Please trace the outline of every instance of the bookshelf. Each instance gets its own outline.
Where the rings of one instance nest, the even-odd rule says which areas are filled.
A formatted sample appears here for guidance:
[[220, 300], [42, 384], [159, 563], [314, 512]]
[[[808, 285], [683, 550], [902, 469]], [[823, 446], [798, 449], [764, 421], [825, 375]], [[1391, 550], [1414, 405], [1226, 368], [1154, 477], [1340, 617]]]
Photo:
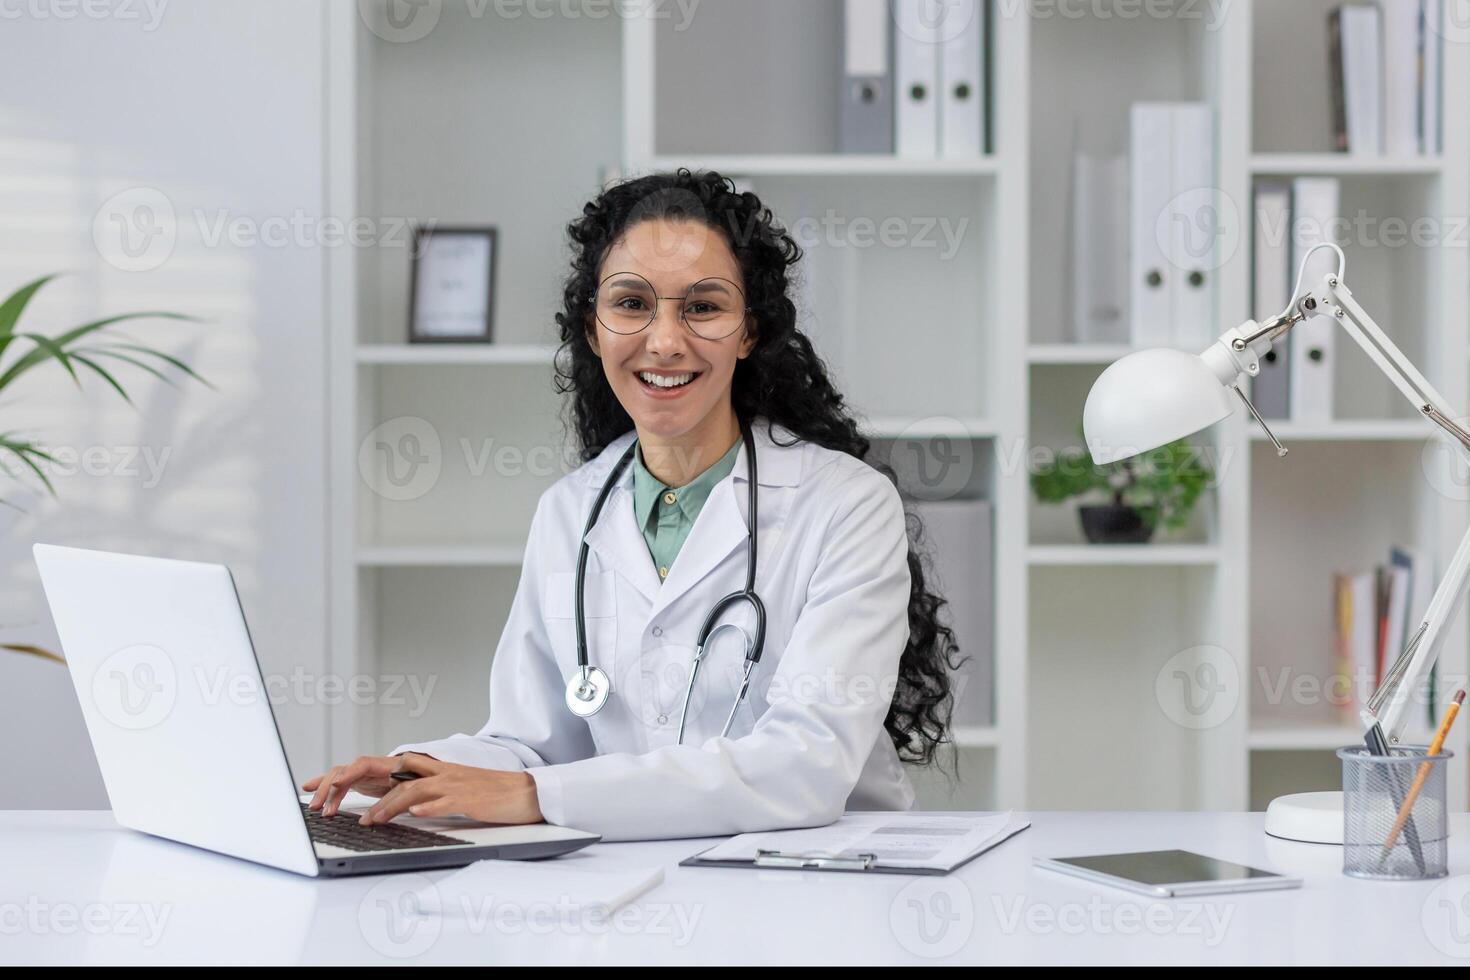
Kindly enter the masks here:
[[[407, 256], [389, 246], [330, 255], [332, 665], [343, 675], [406, 673], [438, 680], [426, 707], [342, 705], [329, 722], [332, 758], [479, 726], [490, 658], [515, 586], [530, 508], [560, 470], [528, 461], [565, 450], [550, 375], [566, 222], [609, 175], [703, 165], [746, 180], [788, 225], [815, 215], [943, 218], [964, 229], [952, 252], [812, 239], [798, 308], [882, 453], [942, 438], [970, 464], [954, 492], [993, 504], [994, 719], [955, 731], [959, 782], [922, 773], [920, 800], [928, 806], [1242, 810], [1284, 790], [1317, 788], [1335, 779], [1330, 750], [1352, 734], [1317, 705], [1264, 697], [1258, 674], [1311, 670], [1328, 655], [1331, 572], [1370, 564], [1400, 539], [1446, 561], [1470, 518], [1467, 502], [1435, 491], [1420, 463], [1428, 430], [1344, 338], [1341, 417], [1326, 425], [1281, 425], [1291, 456], [1280, 462], [1239, 414], [1197, 438], [1220, 474], [1186, 531], [1143, 547], [1104, 548], [1083, 544], [1072, 508], [1043, 508], [1030, 498], [1026, 451], [1075, 444], [1087, 387], [1127, 344], [1070, 344], [1065, 330], [1068, 170], [1072, 149], [1124, 153], [1130, 100], [1206, 100], [1216, 109], [1218, 185], [1248, 215], [1253, 180], [1308, 173], [1341, 177], [1344, 207], [1383, 217], [1470, 214], [1470, 119], [1446, 112], [1443, 153], [1431, 158], [1365, 159], [1328, 153], [1324, 87], [1326, 9], [1320, 0], [1236, 0], [1211, 20], [1197, 4], [1151, 7], [1158, 15], [1112, 18], [1098, 5], [993, 5], [992, 154], [967, 161], [929, 161], [834, 153], [840, 1], [703, 0], [689, 25], [631, 16], [498, 19], [446, 3], [436, 30], [410, 44], [383, 40], [350, 2], [328, 7], [329, 194], [340, 213], [497, 224], [503, 236], [497, 344], [418, 348], [405, 343]], [[1470, 405], [1467, 249], [1348, 245], [1348, 283], [1454, 405]], [[369, 435], [402, 418], [427, 420], [440, 440], [441, 471], [429, 491], [392, 501], [364, 486], [358, 458]], [[1233, 711], [1199, 728], [1163, 709], [1160, 684], [1228, 664]], [[1216, 327], [1251, 317], [1248, 241], [1217, 272]], [[1444, 91], [1467, 91], [1470, 65], [1464, 46], [1445, 45]], [[1462, 616], [1445, 644], [1446, 675], [1465, 676], [1470, 646]], [[1453, 800], [1466, 804], [1465, 766], [1456, 767]], [[495, 464], [496, 449], [514, 450], [520, 465]], [[1282, 49], [1303, 36], [1308, 47], [1286, 60]]]

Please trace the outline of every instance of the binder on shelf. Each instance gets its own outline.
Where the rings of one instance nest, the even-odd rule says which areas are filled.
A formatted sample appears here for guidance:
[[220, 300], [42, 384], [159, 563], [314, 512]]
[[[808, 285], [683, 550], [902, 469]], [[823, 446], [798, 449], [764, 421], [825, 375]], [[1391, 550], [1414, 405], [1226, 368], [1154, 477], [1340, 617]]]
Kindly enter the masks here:
[[1220, 230], [1215, 212], [1213, 110], [1202, 103], [1136, 103], [1130, 109], [1130, 285], [1129, 298], [1132, 339], [1135, 346], [1163, 346], [1202, 347], [1214, 340], [1213, 302], [1215, 249]]
[[1215, 203], [1213, 109], [1204, 103], [1180, 103], [1171, 108], [1170, 158], [1171, 162], [1169, 233], [1172, 274], [1169, 285], [1172, 323], [1171, 344], [1193, 350], [1205, 348], [1216, 339], [1213, 302], [1217, 238], [1221, 231]]
[[[1291, 187], [1286, 181], [1262, 180], [1254, 186], [1252, 316], [1262, 321], [1284, 309], [1291, 299], [1290, 236], [1290, 213]], [[1261, 359], [1261, 372], [1253, 381], [1252, 400], [1262, 417], [1273, 419], [1290, 419], [1290, 343], [1279, 343]]]
[[940, 59], [941, 85], [939, 99], [939, 148], [941, 157], [950, 159], [973, 158], [984, 153], [988, 97], [984, 64], [986, 41], [985, 5], [982, 0], [948, 0], [944, 15], [943, 42]]
[[1386, 587], [1385, 592], [1386, 600], [1383, 617], [1384, 624], [1379, 653], [1379, 677], [1382, 678], [1403, 652], [1406, 634], [1410, 596], [1410, 574], [1407, 568], [1391, 563], [1382, 569]]
[[935, 591], [947, 599], [946, 615], [964, 663], [954, 671], [955, 701], [953, 720], [956, 725], [986, 726], [993, 723], [994, 647], [992, 527], [992, 506], [987, 500], [956, 500], [917, 501], [911, 506], [922, 522], [935, 576]]
[[844, 0], [844, 67], [843, 88], [839, 112], [839, 147], [842, 153], [893, 153], [894, 133], [893, 73], [891, 67], [890, 19], [887, 0]]
[[993, 153], [995, 148], [993, 84], [995, 59], [995, 42], [994, 17], [990, 0], [985, 0], [981, 5], [980, 11], [985, 23], [983, 41], [981, 78], [985, 79], [986, 95], [982, 108], [984, 124], [983, 141], [982, 145], [985, 153]]
[[1338, 152], [1346, 152], [1348, 148], [1348, 134], [1345, 103], [1341, 14], [1340, 9], [1335, 9], [1328, 15], [1328, 56], [1329, 76], [1328, 87], [1333, 148]]
[[[1333, 416], [1333, 397], [1337, 325], [1330, 316], [1314, 316], [1297, 325], [1290, 334], [1290, 418], [1297, 422], [1330, 422]], [[1328, 240], [1330, 229], [1339, 212], [1339, 184], [1336, 178], [1298, 177], [1292, 182], [1292, 256], [1290, 268], [1300, 267], [1302, 257], [1312, 245]], [[1324, 276], [1336, 268], [1336, 257], [1329, 249], [1323, 249], [1313, 253], [1302, 280], [1303, 290], [1318, 288]]]
[[1405, 622], [1404, 643], [1425, 619], [1434, 591], [1434, 575], [1428, 556], [1418, 550], [1395, 545], [1390, 551], [1390, 563], [1396, 568], [1403, 569], [1408, 576], [1407, 618]]
[[1156, 231], [1157, 220], [1170, 201], [1169, 185], [1171, 180], [1170, 153], [1172, 110], [1167, 104], [1137, 103], [1130, 108], [1129, 199], [1131, 203], [1129, 261], [1129, 305], [1132, 343], [1136, 347], [1164, 346], [1169, 343], [1172, 331], [1170, 291], [1174, 275]]
[[1419, 106], [1422, 66], [1420, 61], [1422, 8], [1422, 0], [1379, 0], [1382, 13], [1384, 81], [1384, 146], [1387, 153], [1394, 156], [1412, 156], [1421, 152], [1419, 132]]
[[1096, 157], [1079, 153], [1074, 157], [1071, 217], [1071, 297], [1072, 340], [1079, 343], [1125, 343], [1129, 340], [1128, 301], [1128, 160], [1124, 157]]
[[1376, 576], [1372, 571], [1353, 576], [1352, 585], [1353, 614], [1351, 635], [1354, 679], [1361, 701], [1355, 707], [1362, 708], [1378, 685], [1377, 642], [1377, 599]]
[[1422, 0], [1419, 30], [1421, 67], [1419, 136], [1422, 152], [1432, 155], [1442, 153], [1442, 116], [1441, 112], [1443, 31], [1444, 5], [1442, 0]]
[[934, 159], [939, 148], [939, 123], [938, 98], [940, 47], [942, 22], [926, 9], [933, 0], [894, 0], [893, 16], [894, 20], [895, 111], [894, 136], [896, 153], [901, 157]]
[[[1406, 647], [1425, 620], [1435, 587], [1434, 570], [1427, 555], [1415, 549], [1395, 546], [1390, 549], [1390, 564], [1407, 575], [1407, 604], [1403, 642]], [[1438, 665], [1431, 670], [1426, 700], [1427, 713], [1426, 722], [1430, 728], [1436, 725]]]
[[1383, 85], [1384, 81], [1381, 20], [1378, 6], [1346, 5], [1334, 9], [1329, 16], [1329, 38], [1332, 93], [1335, 125], [1334, 141], [1338, 150], [1358, 154], [1376, 155], [1383, 153]]

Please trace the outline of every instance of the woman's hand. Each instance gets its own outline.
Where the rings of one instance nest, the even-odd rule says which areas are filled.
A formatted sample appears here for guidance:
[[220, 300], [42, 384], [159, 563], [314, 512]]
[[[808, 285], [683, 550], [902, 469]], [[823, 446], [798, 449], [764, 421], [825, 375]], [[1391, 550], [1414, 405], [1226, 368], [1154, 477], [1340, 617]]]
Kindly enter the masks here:
[[534, 780], [528, 773], [492, 770], [446, 763], [415, 753], [406, 753], [401, 758], [402, 769], [417, 774], [416, 779], [399, 782], [362, 816], [359, 822], [366, 825], [387, 823], [403, 812], [419, 817], [435, 817], [460, 814], [480, 822], [502, 824], [529, 824], [543, 821]]
[[308, 792], [315, 791], [315, 795], [309, 804], [309, 809], [322, 811], [323, 816], [334, 816], [348, 791], [354, 789], [367, 796], [382, 797], [392, 789], [391, 773], [400, 768], [403, 758], [398, 756], [364, 756], [347, 765], [335, 767], [303, 784], [302, 789]]

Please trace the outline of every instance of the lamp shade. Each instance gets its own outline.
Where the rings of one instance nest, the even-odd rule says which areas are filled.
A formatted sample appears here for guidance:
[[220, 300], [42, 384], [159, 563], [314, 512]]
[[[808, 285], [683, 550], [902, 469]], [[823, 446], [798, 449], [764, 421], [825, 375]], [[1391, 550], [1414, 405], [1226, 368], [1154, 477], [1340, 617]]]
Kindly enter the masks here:
[[1084, 407], [1083, 420], [1084, 437], [1095, 463], [1106, 464], [1144, 453], [1213, 425], [1232, 414], [1233, 408], [1222, 382], [1200, 356], [1174, 349], [1147, 349], [1126, 355], [1106, 368], [1093, 384]]

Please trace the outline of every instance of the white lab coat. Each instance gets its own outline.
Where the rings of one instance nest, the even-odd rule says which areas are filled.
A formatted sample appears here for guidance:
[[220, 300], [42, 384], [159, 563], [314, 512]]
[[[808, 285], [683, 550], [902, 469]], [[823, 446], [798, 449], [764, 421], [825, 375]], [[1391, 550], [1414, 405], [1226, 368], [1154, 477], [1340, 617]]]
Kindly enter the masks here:
[[[884, 725], [906, 639], [910, 581], [905, 520], [899, 495], [887, 478], [856, 458], [809, 443], [773, 442], [764, 421], [757, 421], [759, 554], [756, 588], [768, 609], [764, 654], [728, 737], [718, 737], [738, 688], [743, 656], [741, 635], [728, 630], [713, 643], [694, 690], [684, 745], [676, 744], [679, 715], [698, 629], [715, 600], [742, 587], [746, 573], [747, 471], [743, 446], [732, 472], [712, 490], [665, 581], [661, 583], [633, 512], [631, 467], [625, 471], [587, 540], [590, 548], [585, 600], [589, 660], [610, 676], [614, 690], [603, 710], [585, 720], [570, 713], [565, 704], [566, 679], [575, 671], [574, 582], [579, 539], [597, 492], [634, 435], [630, 432], [544, 493], [532, 521], [519, 586], [492, 664], [489, 719], [480, 733], [397, 747], [454, 763], [501, 770], [527, 770], [536, 782], [540, 807], [547, 821], [599, 833], [609, 840], [704, 836], [826, 824], [848, 809], [909, 809], [914, 794]], [[753, 636], [753, 613], [743, 601], [724, 617]], [[795, 442], [790, 433], [776, 428], [779, 442]]]

